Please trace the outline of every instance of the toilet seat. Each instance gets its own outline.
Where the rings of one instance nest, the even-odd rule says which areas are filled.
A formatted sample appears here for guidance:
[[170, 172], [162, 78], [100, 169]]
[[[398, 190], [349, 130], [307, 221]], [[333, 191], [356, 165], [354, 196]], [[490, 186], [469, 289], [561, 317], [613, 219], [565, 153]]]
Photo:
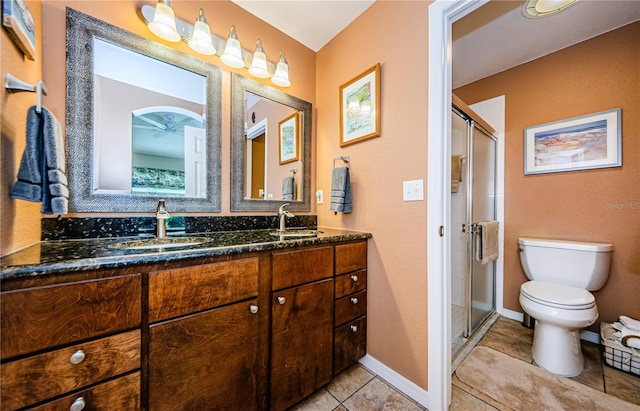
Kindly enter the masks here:
[[570, 310], [582, 310], [591, 308], [595, 306], [595, 298], [591, 293], [584, 289], [539, 281], [529, 281], [521, 285], [521, 293], [523, 297], [543, 305], [556, 308]]

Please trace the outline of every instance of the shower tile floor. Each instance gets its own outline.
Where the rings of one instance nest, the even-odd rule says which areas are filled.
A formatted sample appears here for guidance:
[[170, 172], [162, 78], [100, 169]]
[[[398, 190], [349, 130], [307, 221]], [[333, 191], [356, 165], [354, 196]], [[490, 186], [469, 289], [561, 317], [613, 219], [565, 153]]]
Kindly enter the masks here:
[[[426, 409], [403, 394], [381, 378], [360, 365], [355, 365], [338, 375], [331, 383], [290, 409], [296, 411], [419, 411]], [[583, 341], [582, 345], [585, 358], [585, 371], [573, 379], [580, 383], [635, 404], [640, 405], [640, 378], [617, 370], [605, 365], [602, 360], [599, 346]], [[477, 345], [484, 345], [532, 364], [531, 348], [534, 331], [524, 327], [517, 321], [499, 317]], [[502, 410], [511, 410], [508, 404], [500, 404], [482, 393], [471, 389], [454, 376], [452, 378], [452, 403], [449, 411]]]

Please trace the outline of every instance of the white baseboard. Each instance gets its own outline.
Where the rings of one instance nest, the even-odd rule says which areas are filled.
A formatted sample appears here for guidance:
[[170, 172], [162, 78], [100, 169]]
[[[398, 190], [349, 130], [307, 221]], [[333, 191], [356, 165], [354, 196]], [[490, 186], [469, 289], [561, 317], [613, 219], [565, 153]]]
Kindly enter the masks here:
[[384, 364], [370, 355], [368, 354], [359, 360], [362, 365], [374, 373], [379, 376], [398, 390], [410, 398], [428, 409], [428, 392]]
[[[580, 330], [580, 337], [582, 340], [590, 342], [596, 344], [600, 344], [600, 337], [598, 333], [590, 331], [584, 330]], [[502, 315], [507, 318], [521, 322], [523, 321], [524, 315], [523, 313], [509, 310], [503, 309]]]

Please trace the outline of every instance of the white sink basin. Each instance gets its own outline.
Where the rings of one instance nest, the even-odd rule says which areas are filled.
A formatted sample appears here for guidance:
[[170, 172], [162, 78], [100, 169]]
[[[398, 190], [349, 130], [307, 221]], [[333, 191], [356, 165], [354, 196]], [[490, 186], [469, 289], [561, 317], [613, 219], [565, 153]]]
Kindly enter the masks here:
[[111, 248], [136, 250], [153, 249], [163, 249], [170, 248], [187, 247], [202, 244], [211, 240], [206, 238], [194, 237], [177, 237], [173, 238], [169, 237], [163, 238], [154, 238], [129, 241], [110, 245]]

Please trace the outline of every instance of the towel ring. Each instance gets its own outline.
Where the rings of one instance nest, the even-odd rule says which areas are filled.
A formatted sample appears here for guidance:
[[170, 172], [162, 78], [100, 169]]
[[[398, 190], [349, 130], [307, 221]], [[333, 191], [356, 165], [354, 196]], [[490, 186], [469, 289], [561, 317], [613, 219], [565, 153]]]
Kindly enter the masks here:
[[48, 95], [47, 89], [44, 83], [40, 80], [37, 81], [35, 86], [34, 86], [19, 79], [9, 73], [5, 73], [5, 88], [9, 93], [26, 92], [36, 92], [36, 111], [41, 114], [42, 104], [42, 94]]
[[341, 160], [345, 163], [349, 163], [350, 161], [350, 156], [348, 155], [344, 156], [337, 156], [333, 158], [333, 168], [335, 168], [335, 161], [337, 160]]

